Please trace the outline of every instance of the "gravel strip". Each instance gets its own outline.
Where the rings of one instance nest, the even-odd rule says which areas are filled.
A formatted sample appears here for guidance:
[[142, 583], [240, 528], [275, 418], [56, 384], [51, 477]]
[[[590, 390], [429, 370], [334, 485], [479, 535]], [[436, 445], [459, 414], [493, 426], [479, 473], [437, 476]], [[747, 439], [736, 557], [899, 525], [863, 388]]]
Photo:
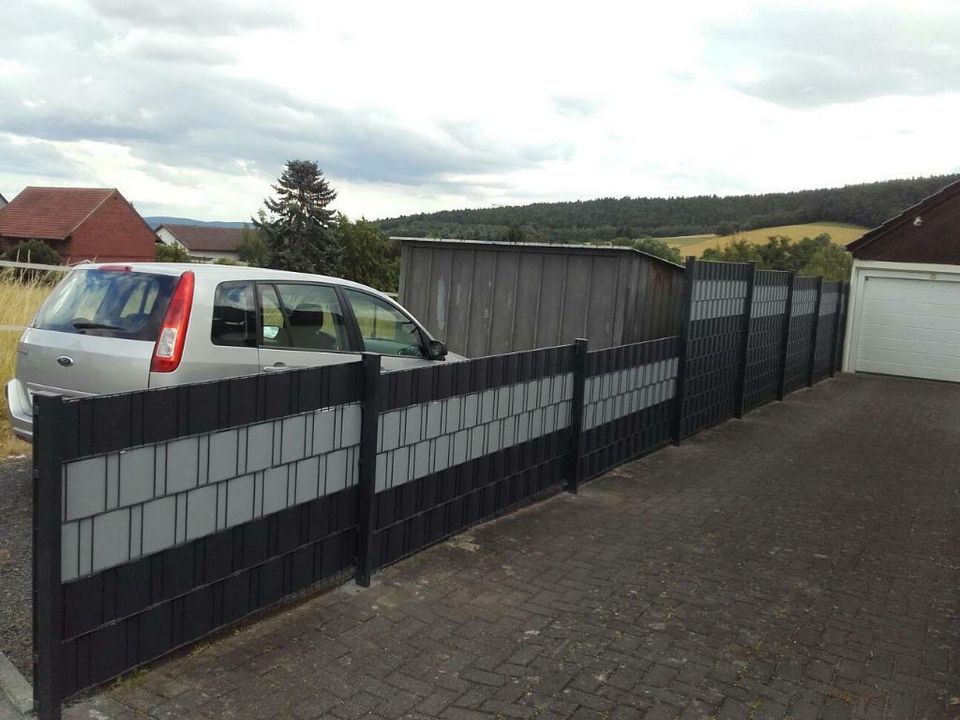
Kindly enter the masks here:
[[32, 671], [32, 493], [31, 481], [32, 465], [30, 458], [17, 458], [0, 461], [0, 649], [20, 672], [30, 679]]

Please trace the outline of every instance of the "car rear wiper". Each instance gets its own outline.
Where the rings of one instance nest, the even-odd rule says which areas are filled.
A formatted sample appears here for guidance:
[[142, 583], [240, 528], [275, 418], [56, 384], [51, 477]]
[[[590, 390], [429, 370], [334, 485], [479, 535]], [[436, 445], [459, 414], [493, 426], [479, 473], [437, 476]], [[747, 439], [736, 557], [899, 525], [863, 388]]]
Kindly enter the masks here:
[[93, 329], [106, 330], [112, 330], [116, 331], [123, 330], [123, 328], [108, 324], [84, 321], [76, 321], [72, 323], [75, 328], [79, 330]]

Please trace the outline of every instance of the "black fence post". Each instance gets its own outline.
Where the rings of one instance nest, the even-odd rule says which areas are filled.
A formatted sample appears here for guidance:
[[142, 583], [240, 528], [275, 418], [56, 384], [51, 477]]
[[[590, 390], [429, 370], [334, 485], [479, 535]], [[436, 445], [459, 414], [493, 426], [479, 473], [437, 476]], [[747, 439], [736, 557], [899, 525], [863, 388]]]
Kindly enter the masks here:
[[755, 263], [750, 263], [750, 268], [748, 274], [741, 342], [738, 363], [738, 373], [736, 387], [736, 395], [735, 418], [742, 418], [744, 410], [745, 383], [749, 340], [752, 318], [753, 300], [755, 288], [756, 268]]
[[582, 474], [581, 460], [583, 445], [583, 418], [585, 406], [585, 389], [589, 340], [582, 338], [576, 338], [574, 345], [573, 391], [571, 410], [570, 437], [567, 466], [567, 477], [566, 492], [577, 494]]
[[672, 421], [672, 442], [675, 446], [680, 444], [681, 438], [685, 391], [687, 357], [690, 329], [692, 322], [692, 310], [693, 292], [697, 260], [692, 256], [688, 256], [685, 264], [684, 283], [682, 299], [682, 320], [678, 359], [678, 366], [674, 399], [674, 415]]
[[364, 397], [362, 413], [359, 466], [357, 524], [358, 528], [356, 583], [363, 587], [369, 587], [373, 570], [373, 538], [375, 527], [376, 479], [376, 469], [381, 381], [381, 358], [379, 354], [371, 353], [363, 353], [362, 360], [364, 383]]
[[61, 581], [62, 454], [66, 429], [62, 396], [37, 396], [33, 398], [34, 437], [33, 442], [33, 648], [34, 704], [39, 720], [61, 720], [62, 680], [63, 595]]
[[834, 311], [834, 330], [830, 348], [831, 349], [830, 368], [829, 374], [831, 378], [835, 376], [838, 343], [841, 336], [841, 327], [840, 329], [842, 307], [844, 291], [844, 285], [842, 281], [838, 283], [837, 292], [837, 299]]
[[817, 294], [813, 314], [811, 336], [811, 346], [809, 356], [809, 361], [807, 371], [807, 386], [812, 388], [814, 376], [817, 340], [818, 335], [819, 315], [822, 297], [823, 277], [818, 277], [817, 288]]
[[789, 282], [783, 321], [781, 344], [778, 373], [778, 382], [777, 401], [783, 401], [785, 394], [786, 371], [790, 334], [793, 315], [793, 303], [794, 287], [796, 279], [796, 273], [791, 273]]

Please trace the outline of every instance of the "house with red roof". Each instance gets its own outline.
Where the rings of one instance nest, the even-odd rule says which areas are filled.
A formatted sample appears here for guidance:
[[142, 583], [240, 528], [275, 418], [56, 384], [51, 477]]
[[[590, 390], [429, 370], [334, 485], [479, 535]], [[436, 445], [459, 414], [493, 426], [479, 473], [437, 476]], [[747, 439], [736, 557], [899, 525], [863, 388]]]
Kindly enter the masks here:
[[155, 236], [151, 228], [116, 188], [81, 188], [27, 187], [0, 211], [0, 249], [5, 249], [27, 240], [34, 239], [45, 241], [55, 249], [65, 263], [75, 263], [83, 260], [112, 262], [117, 261], [153, 261], [155, 257]]
[[157, 239], [165, 244], [178, 246], [184, 248], [192, 260], [202, 262], [210, 262], [220, 259], [238, 260], [238, 249], [242, 236], [243, 229], [200, 225], [164, 224], [156, 228]]

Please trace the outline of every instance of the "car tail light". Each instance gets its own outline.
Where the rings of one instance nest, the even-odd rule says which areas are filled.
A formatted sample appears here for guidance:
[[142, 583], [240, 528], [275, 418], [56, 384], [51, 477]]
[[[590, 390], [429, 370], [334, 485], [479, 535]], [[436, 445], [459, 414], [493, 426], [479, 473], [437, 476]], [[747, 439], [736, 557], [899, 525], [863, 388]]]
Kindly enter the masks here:
[[191, 270], [182, 274], [173, 293], [164, 317], [156, 343], [151, 363], [151, 372], [171, 372], [177, 369], [182, 357], [194, 292], [195, 276]]
[[97, 269], [104, 272], [129, 272], [133, 269], [128, 265], [102, 265]]

